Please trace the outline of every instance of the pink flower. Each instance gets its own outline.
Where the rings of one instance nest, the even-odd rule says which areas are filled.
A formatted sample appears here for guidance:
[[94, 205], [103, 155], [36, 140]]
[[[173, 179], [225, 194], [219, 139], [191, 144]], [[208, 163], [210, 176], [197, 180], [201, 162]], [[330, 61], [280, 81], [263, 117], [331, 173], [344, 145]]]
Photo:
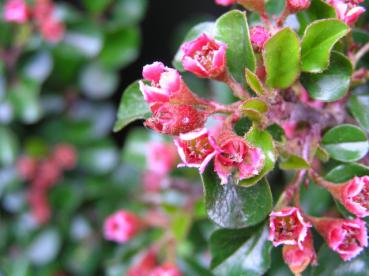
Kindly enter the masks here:
[[177, 162], [177, 154], [175, 146], [173, 144], [164, 142], [158, 143], [160, 142], [149, 143], [149, 147], [147, 159], [147, 169], [155, 173], [163, 176], [169, 173], [175, 166]]
[[198, 100], [192, 93], [184, 82], [177, 70], [167, 67], [163, 63], [159, 62], [155, 62], [152, 64], [144, 66], [142, 74], [146, 82], [142, 81], [139, 82], [140, 88], [146, 102], [150, 104], [157, 103], [163, 103], [168, 102], [180, 104], [197, 104]]
[[224, 6], [228, 6], [236, 3], [238, 1], [236, 0], [215, 0], [215, 2], [216, 4]]
[[32, 11], [32, 14], [37, 24], [41, 25], [43, 21], [44, 21], [51, 17], [54, 9], [53, 3], [49, 0], [36, 0], [35, 3], [34, 7]]
[[207, 78], [211, 78], [215, 79], [220, 78], [226, 69], [226, 53], [227, 45], [221, 42], [215, 40], [204, 33], [197, 38], [191, 41], [185, 43], [180, 47], [183, 52], [183, 56], [182, 61], [184, 69], [193, 73], [198, 77]]
[[306, 236], [302, 244], [301, 248], [297, 245], [284, 245], [282, 251], [284, 262], [288, 265], [290, 269], [295, 275], [299, 275], [306, 269], [308, 265], [313, 264], [317, 264], [317, 258], [313, 243], [311, 231], [308, 231]]
[[365, 8], [356, 5], [361, 2], [359, 1], [351, 1], [350, 5], [343, 0], [328, 0], [327, 2], [335, 8], [338, 18], [346, 23], [350, 25], [355, 24], [361, 14], [365, 12]]
[[303, 243], [307, 235], [308, 229], [311, 225], [307, 222], [303, 218], [299, 209], [295, 207], [288, 207], [281, 210], [270, 214], [269, 237], [269, 241], [270, 239], [275, 247], [282, 244], [287, 245], [297, 245], [301, 249], [303, 249]]
[[16, 167], [18, 172], [20, 176], [23, 180], [32, 180], [36, 174], [38, 162], [33, 158], [26, 156], [22, 156], [17, 160]]
[[73, 146], [66, 144], [60, 144], [55, 147], [53, 151], [52, 158], [55, 163], [63, 169], [70, 170], [68, 169], [73, 169], [76, 165], [77, 158], [75, 149]]
[[164, 134], [173, 135], [177, 135], [190, 132], [203, 127], [208, 115], [205, 112], [197, 110], [196, 108], [190, 105], [174, 105], [167, 103], [162, 104], [156, 104], [151, 107], [153, 113], [151, 117], [145, 122], [145, 126], [152, 128], [154, 130]]
[[51, 216], [51, 212], [50, 205], [48, 201], [46, 191], [42, 189], [40, 189], [36, 187], [32, 187], [28, 194], [28, 203], [29, 203], [32, 215], [35, 219], [37, 223], [41, 225], [46, 223], [50, 218]]
[[265, 28], [262, 26], [255, 26], [250, 29], [250, 38], [252, 45], [255, 50], [255, 51], [259, 52], [263, 49], [265, 44], [269, 39], [271, 35], [269, 31]]
[[41, 161], [39, 165], [38, 166], [37, 171], [32, 183], [33, 186], [41, 188], [47, 188], [52, 186], [59, 181], [60, 177], [61, 177], [62, 173], [58, 165], [51, 159], [48, 159]]
[[182, 276], [182, 274], [176, 266], [172, 264], [168, 263], [155, 268], [149, 275], [150, 276]]
[[221, 180], [221, 184], [226, 184], [228, 181], [228, 177], [235, 171], [239, 180], [250, 178], [259, 174], [264, 165], [265, 157], [260, 148], [256, 148], [249, 145], [245, 139], [237, 135], [231, 131], [223, 131], [216, 140], [211, 139], [213, 146], [216, 150], [214, 165], [214, 168]]
[[125, 210], [121, 210], [111, 215], [107, 218], [104, 223], [104, 235], [105, 239], [116, 242], [120, 243], [124, 243], [128, 241], [138, 234], [142, 227], [142, 223], [140, 219], [134, 214]]
[[346, 219], [322, 218], [311, 218], [312, 223], [316, 229], [323, 237], [331, 249], [339, 254], [342, 259], [346, 261], [350, 260], [360, 254], [360, 253], [368, 244], [368, 240], [367, 231], [366, 227], [365, 222], [359, 219], [350, 220]]
[[151, 193], [155, 193], [160, 191], [162, 187], [165, 182], [163, 181], [167, 178], [164, 175], [153, 172], [148, 170], [144, 172], [142, 176], [142, 180], [145, 193], [146, 192]]
[[287, 0], [287, 9], [291, 12], [293, 13], [301, 11], [309, 8], [310, 4], [310, 0]]
[[24, 0], [9, 0], [5, 3], [4, 8], [4, 19], [6, 22], [19, 23], [25, 23], [28, 19], [28, 10], [27, 5]]
[[288, 139], [292, 139], [296, 136], [297, 132], [298, 123], [293, 121], [285, 121], [281, 126], [284, 130], [285, 134]]
[[55, 19], [50, 16], [43, 21], [41, 23], [40, 30], [42, 35], [45, 40], [52, 43], [56, 43], [60, 42], [63, 38], [65, 33], [65, 28], [63, 23]]
[[152, 250], [147, 250], [149, 251], [145, 252], [143, 256], [140, 256], [140, 258], [138, 262], [128, 270], [127, 275], [128, 276], [142, 276], [149, 275], [152, 270], [156, 267], [157, 259], [156, 253]]
[[347, 210], [359, 217], [364, 217], [369, 216], [369, 176], [365, 176], [361, 177], [355, 177], [346, 183], [342, 184], [329, 184], [325, 185], [329, 192], [339, 201], [344, 205]]
[[309, 106], [318, 109], [322, 109], [324, 107], [325, 103], [321, 101], [312, 99], [309, 95], [307, 91], [305, 89], [301, 89], [300, 100], [303, 104], [304, 103]]
[[174, 140], [179, 155], [183, 162], [177, 166], [181, 167], [183, 166], [192, 167], [198, 168], [202, 174], [206, 166], [209, 162], [215, 155], [215, 151], [212, 145], [209, 140], [209, 134], [206, 128], [185, 134], [180, 134], [180, 136]]

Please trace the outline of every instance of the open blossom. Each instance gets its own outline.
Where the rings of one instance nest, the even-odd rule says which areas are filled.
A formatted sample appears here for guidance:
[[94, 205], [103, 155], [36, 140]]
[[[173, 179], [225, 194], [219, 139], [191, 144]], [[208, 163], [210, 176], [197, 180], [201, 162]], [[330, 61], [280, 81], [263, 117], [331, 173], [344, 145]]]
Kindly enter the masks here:
[[163, 142], [154, 142], [147, 145], [149, 146], [147, 160], [147, 166], [148, 170], [157, 174], [161, 175], [165, 175], [169, 173], [175, 166], [177, 162], [177, 154], [175, 146], [171, 143]]
[[361, 2], [359, 1], [350, 1], [350, 3], [347, 3], [343, 0], [328, 0], [327, 2], [335, 8], [338, 18], [343, 21], [347, 24], [351, 25], [355, 23], [358, 19], [361, 14], [365, 12], [365, 8], [356, 5]]
[[215, 2], [216, 4], [224, 6], [228, 6], [236, 3], [238, 1], [236, 0], [215, 0]]
[[168, 263], [157, 267], [148, 275], [151, 276], [182, 276], [182, 274], [177, 267], [173, 264]]
[[346, 183], [342, 184], [334, 184], [326, 185], [326, 187], [331, 194], [339, 201], [344, 205], [347, 210], [359, 217], [364, 217], [369, 216], [369, 176], [364, 176], [362, 177], [355, 177]]
[[259, 52], [263, 49], [266, 42], [267, 42], [271, 35], [269, 31], [265, 28], [262, 26], [255, 26], [250, 29], [250, 37], [251, 43], [254, 49]]
[[190, 105], [173, 105], [169, 103], [162, 104], [156, 104], [151, 107], [153, 113], [151, 117], [145, 122], [145, 126], [152, 128], [154, 130], [164, 134], [173, 135], [178, 135], [182, 133], [187, 133], [203, 127], [208, 116], [205, 112], [198, 110], [194, 107]]
[[348, 220], [348, 219], [320, 218], [314, 218], [310, 220], [312, 221], [313, 225], [316, 229], [323, 237], [331, 249], [339, 254], [342, 260], [346, 261], [350, 260], [360, 254], [363, 249], [368, 246], [368, 237], [365, 222], [359, 219]]
[[142, 227], [142, 223], [139, 217], [132, 213], [124, 210], [121, 210], [111, 215], [105, 220], [104, 225], [104, 235], [105, 239], [116, 242], [120, 243], [124, 243], [128, 241], [138, 234]]
[[235, 172], [239, 180], [250, 178], [259, 174], [264, 165], [265, 156], [261, 150], [262, 149], [251, 146], [244, 138], [237, 135], [231, 131], [224, 131], [215, 140], [211, 139], [213, 146], [216, 151], [214, 163], [214, 168], [221, 180], [221, 184], [226, 184], [230, 175]]
[[193, 104], [197, 104], [197, 99], [192, 93], [184, 82], [178, 71], [172, 68], [166, 67], [163, 63], [159, 62], [155, 62], [151, 64], [144, 66], [142, 74], [145, 81], [139, 81], [140, 89], [146, 102], [150, 104], [157, 103], [164, 103], [169, 101], [172, 103]]
[[298, 245], [284, 245], [282, 252], [284, 262], [288, 265], [290, 269], [295, 275], [300, 275], [310, 264], [317, 265], [317, 258], [313, 243], [311, 231], [308, 231], [307, 235], [302, 243], [301, 249]]
[[287, 0], [287, 7], [290, 12], [296, 12], [304, 10], [308, 8], [309, 8], [310, 4], [310, 0]]
[[303, 247], [303, 243], [307, 235], [309, 227], [311, 227], [311, 224], [305, 221], [300, 212], [298, 208], [294, 207], [288, 207], [278, 211], [270, 213], [269, 237], [269, 241], [270, 239], [275, 247], [282, 244], [287, 245], [297, 245], [301, 250]]
[[184, 69], [193, 73], [198, 77], [207, 78], [211, 78], [216, 79], [222, 76], [226, 69], [226, 53], [227, 45], [221, 42], [216, 40], [204, 33], [197, 38], [191, 41], [184, 43], [181, 47], [183, 54], [182, 62]]
[[174, 141], [178, 151], [178, 153], [183, 163], [179, 164], [180, 167], [183, 166], [199, 168], [200, 172], [202, 173], [209, 162], [215, 155], [215, 150], [209, 140], [209, 133], [206, 128], [185, 134], [182, 134], [177, 138]]
[[4, 6], [4, 20], [7, 22], [20, 23], [25, 23], [28, 19], [28, 8], [26, 2], [23, 0], [7, 0]]

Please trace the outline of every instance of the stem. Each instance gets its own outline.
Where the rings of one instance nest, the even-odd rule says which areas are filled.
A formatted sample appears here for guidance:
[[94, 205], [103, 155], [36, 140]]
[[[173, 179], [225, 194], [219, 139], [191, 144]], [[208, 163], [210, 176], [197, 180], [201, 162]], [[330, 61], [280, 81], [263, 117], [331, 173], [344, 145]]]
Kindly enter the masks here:
[[355, 67], [357, 63], [369, 50], [369, 42], [365, 44], [356, 54], [354, 60], [354, 67]]
[[238, 110], [239, 106], [243, 103], [241, 101], [234, 103], [230, 105], [226, 105], [220, 104], [214, 101], [207, 101], [207, 104], [211, 106], [214, 110], [213, 113], [223, 113], [230, 114], [234, 113]]
[[227, 84], [231, 89], [235, 97], [239, 98], [243, 100], [250, 98], [250, 96], [247, 92], [242, 86], [242, 85], [235, 80], [234, 79], [227, 70], [221, 80]]
[[313, 170], [311, 169], [309, 172], [310, 175], [313, 181], [320, 186], [326, 189], [335, 197], [337, 196], [341, 188], [341, 185], [345, 185], [343, 184], [335, 184], [324, 179], [320, 176]]

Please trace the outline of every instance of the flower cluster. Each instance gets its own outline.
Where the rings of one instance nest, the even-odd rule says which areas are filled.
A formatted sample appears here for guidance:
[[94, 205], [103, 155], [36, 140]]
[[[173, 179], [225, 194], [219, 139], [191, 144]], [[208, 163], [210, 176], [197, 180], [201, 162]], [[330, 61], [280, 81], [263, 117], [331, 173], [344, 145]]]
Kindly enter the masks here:
[[54, 5], [50, 0], [36, 0], [33, 6], [27, 4], [25, 0], [7, 0], [4, 6], [4, 21], [11, 23], [23, 24], [29, 22], [27, 21], [33, 22], [45, 40], [52, 43], [56, 43], [60, 41], [64, 36], [65, 28], [63, 23], [56, 17]]
[[20, 157], [17, 163], [17, 170], [21, 178], [25, 181], [30, 182], [31, 186], [28, 195], [28, 200], [34, 217], [39, 224], [43, 224], [47, 222], [51, 216], [51, 212], [47, 197], [48, 190], [58, 182], [62, 176], [63, 171], [71, 170], [75, 168], [77, 160], [76, 150], [71, 145], [65, 144], [59, 144], [54, 147], [51, 153], [47, 158], [40, 160], [27, 156]]

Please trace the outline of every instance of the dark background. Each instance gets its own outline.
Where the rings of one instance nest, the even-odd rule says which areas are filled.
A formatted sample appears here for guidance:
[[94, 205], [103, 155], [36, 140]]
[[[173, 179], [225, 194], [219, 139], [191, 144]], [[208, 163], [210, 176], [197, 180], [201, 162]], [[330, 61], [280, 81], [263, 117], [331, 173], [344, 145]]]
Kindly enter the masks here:
[[[176, 37], [183, 39], [178, 31], [179, 27], [189, 20], [203, 18], [206, 20], [212, 20], [224, 13], [227, 9], [216, 5], [214, 0], [149, 0], [147, 12], [141, 25], [142, 39], [140, 58], [134, 63], [120, 72], [120, 84], [118, 90], [114, 95], [114, 102], [118, 106], [122, 93], [127, 86], [134, 81], [141, 78], [142, 67], [155, 61], [161, 61], [168, 66], [170, 66], [175, 53], [174, 41]], [[137, 122], [120, 132], [113, 135], [119, 144], [123, 143], [127, 132], [133, 127], [142, 125], [142, 122]]]

